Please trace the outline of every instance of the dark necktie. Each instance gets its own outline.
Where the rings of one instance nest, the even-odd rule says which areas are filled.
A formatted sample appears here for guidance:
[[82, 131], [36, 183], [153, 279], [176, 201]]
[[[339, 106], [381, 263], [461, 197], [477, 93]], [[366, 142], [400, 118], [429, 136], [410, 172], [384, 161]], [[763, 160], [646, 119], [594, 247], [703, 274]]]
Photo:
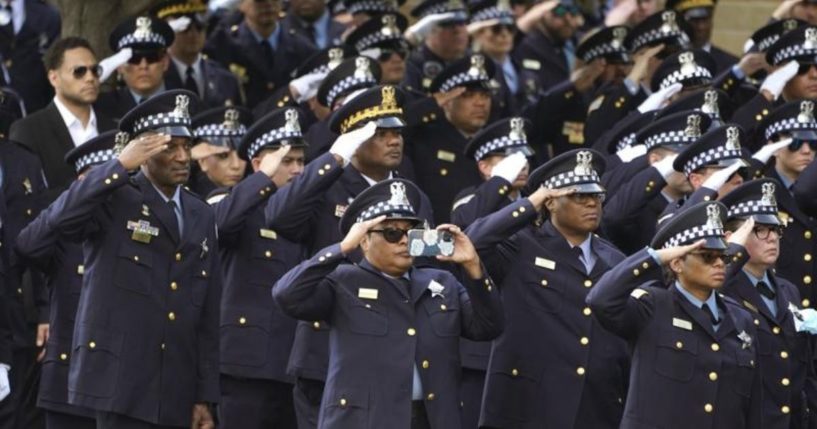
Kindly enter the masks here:
[[318, 46], [318, 42], [317, 37], [315, 26], [312, 24], [305, 24], [304, 28], [310, 40], [317, 46]]
[[763, 281], [759, 281], [756, 285], [757, 290], [759, 294], [768, 299], [774, 301], [776, 296], [775, 291], [767, 284]]
[[188, 66], [186, 70], [186, 75], [184, 84], [184, 88], [194, 93], [195, 94], [200, 95], [199, 93], [198, 86], [195, 80], [194, 75], [194, 70], [192, 66]]
[[582, 266], [585, 272], [587, 271], [586, 266], [583, 259], [584, 258], [584, 254], [580, 246], [576, 246], [571, 249], [571, 250], [574, 254], [576, 258], [579, 262], [580, 266]]
[[400, 277], [396, 279], [395, 280], [399, 287], [403, 288], [409, 298], [411, 298], [411, 287], [410, 280], [404, 277]]
[[177, 221], [177, 229], [179, 234], [179, 238], [182, 239], [183, 224], [181, 212], [178, 206], [174, 200], [169, 200], [168, 205], [172, 211]]
[[714, 314], [706, 303], [705, 303], [701, 305], [701, 310], [705, 313], [712, 323], [713, 327], [719, 323], [719, 319], [716, 318]]
[[272, 47], [269, 41], [265, 39], [260, 42], [260, 45], [264, 61], [268, 67], [272, 68], [274, 60], [274, 56]]

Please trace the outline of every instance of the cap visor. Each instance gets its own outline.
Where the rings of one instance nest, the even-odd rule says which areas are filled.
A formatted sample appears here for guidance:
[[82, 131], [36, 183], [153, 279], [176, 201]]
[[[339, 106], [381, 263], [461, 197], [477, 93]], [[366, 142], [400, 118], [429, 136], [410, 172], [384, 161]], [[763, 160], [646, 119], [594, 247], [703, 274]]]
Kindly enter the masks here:
[[509, 148], [505, 151], [505, 155], [510, 155], [517, 152], [521, 153], [527, 157], [533, 156], [536, 152], [528, 145], [522, 145], [518, 146], [514, 146]]
[[766, 214], [754, 214], [750, 216], [755, 220], [756, 225], [757, 224], [769, 225], [773, 225], [777, 226], [782, 224], [779, 219], [776, 215]]
[[[707, 249], [724, 250], [728, 248], [726, 241], [721, 237], [704, 237], [705, 243], [703, 247]], [[686, 244], [691, 244], [690, 242]], [[694, 241], [697, 242], [697, 240]]]
[[686, 19], [697, 19], [708, 18], [712, 16], [712, 12], [711, 8], [693, 8], [688, 10], [683, 14]]
[[583, 183], [579, 184], [574, 184], [565, 186], [562, 188], [573, 188], [577, 189], [577, 193], [595, 194], [598, 193], [605, 193], [606, 189], [598, 183]]
[[406, 124], [402, 118], [395, 116], [391, 116], [387, 117], [377, 118], [375, 121], [377, 128], [402, 128], [406, 126]]
[[188, 137], [192, 138], [193, 135], [188, 127], [182, 126], [168, 126], [166, 127], [162, 127], [149, 130], [146, 130], [146, 132], [152, 132], [169, 135], [173, 137]]
[[799, 130], [791, 132], [791, 136], [795, 139], [801, 140], [812, 141], [817, 140], [817, 131], [811, 130]]
[[240, 137], [214, 136], [199, 136], [195, 138], [199, 142], [208, 144], [213, 146], [224, 147], [232, 149], [237, 149], [240, 142]]

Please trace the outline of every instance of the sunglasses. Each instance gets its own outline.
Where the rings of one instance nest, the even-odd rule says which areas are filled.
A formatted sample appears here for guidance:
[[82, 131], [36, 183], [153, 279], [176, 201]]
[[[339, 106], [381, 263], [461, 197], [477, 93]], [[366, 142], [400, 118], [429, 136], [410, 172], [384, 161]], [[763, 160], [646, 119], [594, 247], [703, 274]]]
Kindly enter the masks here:
[[72, 73], [73, 77], [78, 80], [84, 78], [89, 71], [95, 78], [99, 78], [102, 72], [101, 66], [99, 64], [95, 64], [90, 66], [78, 66], [73, 68]]
[[568, 195], [569, 199], [574, 202], [581, 205], [587, 204], [591, 201], [597, 202], [601, 204], [605, 201], [606, 197], [606, 193], [576, 193]]
[[717, 260], [721, 260], [724, 264], [728, 264], [731, 261], [727, 254], [721, 251], [700, 251], [690, 253], [701, 259], [705, 264], [709, 265], [713, 265]]
[[132, 56], [127, 62], [132, 65], [137, 65], [141, 64], [142, 60], [146, 60], [148, 64], [154, 64], [160, 61], [164, 58], [164, 52], [136, 52]]
[[389, 227], [378, 230], [370, 230], [369, 233], [377, 233], [382, 234], [384, 238], [387, 242], [395, 244], [400, 242], [403, 236], [407, 236], [409, 230]]
[[811, 63], [807, 63], [799, 62], [798, 65], [799, 65], [797, 73], [798, 75], [802, 75], [808, 73], [811, 68], [817, 66], [817, 64]]
[[760, 240], [767, 240], [773, 231], [776, 234], [778, 238], [781, 238], [783, 234], [783, 228], [780, 226], [776, 226], [758, 225], [753, 228], [753, 232], [756, 237]]
[[388, 49], [384, 48], [380, 50], [380, 54], [378, 57], [378, 61], [382, 61], [381, 62], [389, 60], [394, 54], [398, 55], [401, 59], [405, 60], [408, 55], [408, 49]]
[[805, 144], [809, 146], [812, 151], [817, 151], [817, 141], [811, 140], [793, 139], [791, 143], [787, 147], [789, 151], [794, 152], [799, 151], [801, 147]]
[[514, 34], [516, 30], [516, 26], [511, 24], [498, 24], [490, 27], [492, 34], [496, 36], [502, 34], [503, 32], [507, 32], [511, 34]]
[[574, 6], [560, 5], [553, 10], [553, 14], [558, 17], [563, 17], [567, 15], [572, 15], [574, 16], [578, 14], [578, 8]]

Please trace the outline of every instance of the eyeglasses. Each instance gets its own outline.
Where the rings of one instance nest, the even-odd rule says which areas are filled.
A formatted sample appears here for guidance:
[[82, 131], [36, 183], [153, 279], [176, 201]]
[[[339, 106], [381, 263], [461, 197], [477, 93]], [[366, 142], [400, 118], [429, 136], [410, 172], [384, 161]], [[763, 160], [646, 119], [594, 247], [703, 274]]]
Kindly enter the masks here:
[[754, 236], [760, 240], [767, 240], [773, 231], [779, 239], [783, 234], [783, 228], [780, 226], [756, 225], [753, 229]]
[[799, 151], [801, 147], [805, 144], [809, 146], [812, 151], [817, 151], [817, 141], [811, 140], [793, 139], [791, 143], [787, 147], [788, 151], [794, 152]]
[[606, 197], [606, 193], [575, 193], [568, 195], [568, 198], [575, 203], [582, 205], [589, 203], [591, 201], [597, 202], [601, 204], [605, 201]]
[[409, 229], [403, 229], [388, 227], [378, 230], [370, 230], [369, 233], [378, 233], [382, 234], [385, 240], [390, 243], [399, 243], [403, 236], [407, 235]]
[[146, 60], [148, 64], [152, 64], [156, 63], [160, 61], [164, 58], [164, 52], [156, 51], [152, 52], [144, 52], [134, 53], [128, 61], [129, 64], [133, 65], [137, 65], [141, 64], [142, 60]]
[[572, 15], [574, 16], [578, 14], [578, 9], [576, 6], [558, 5], [552, 12], [555, 16], [559, 17], [563, 17], [567, 15]]
[[382, 48], [379, 55], [378, 60], [382, 62], [390, 59], [394, 54], [398, 55], [401, 59], [405, 60], [408, 55], [408, 49], [394, 49]]
[[516, 26], [515, 25], [507, 24], [498, 24], [490, 27], [490, 29], [493, 35], [500, 35], [503, 31], [507, 32], [511, 34], [514, 34], [516, 30]]
[[100, 64], [95, 64], [90, 66], [78, 66], [73, 68], [72, 73], [73, 77], [78, 80], [84, 78], [89, 71], [94, 77], [99, 78], [102, 72]]
[[797, 73], [798, 75], [802, 75], [808, 73], [811, 68], [817, 66], [817, 64], [811, 63], [804, 63], [800, 62], [799, 65]]
[[704, 263], [708, 265], [713, 265], [719, 258], [724, 264], [728, 264], [731, 261], [727, 254], [721, 251], [700, 251], [690, 253], [700, 258]]

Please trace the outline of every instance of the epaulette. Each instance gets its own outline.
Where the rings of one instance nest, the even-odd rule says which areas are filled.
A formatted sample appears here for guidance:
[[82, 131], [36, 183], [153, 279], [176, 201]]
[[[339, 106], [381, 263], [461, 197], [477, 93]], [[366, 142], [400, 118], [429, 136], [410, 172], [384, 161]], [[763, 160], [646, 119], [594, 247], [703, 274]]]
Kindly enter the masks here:
[[452, 211], [456, 210], [459, 206], [466, 204], [472, 200], [476, 195], [474, 194], [470, 194], [457, 200], [453, 203], [452, 207]]

